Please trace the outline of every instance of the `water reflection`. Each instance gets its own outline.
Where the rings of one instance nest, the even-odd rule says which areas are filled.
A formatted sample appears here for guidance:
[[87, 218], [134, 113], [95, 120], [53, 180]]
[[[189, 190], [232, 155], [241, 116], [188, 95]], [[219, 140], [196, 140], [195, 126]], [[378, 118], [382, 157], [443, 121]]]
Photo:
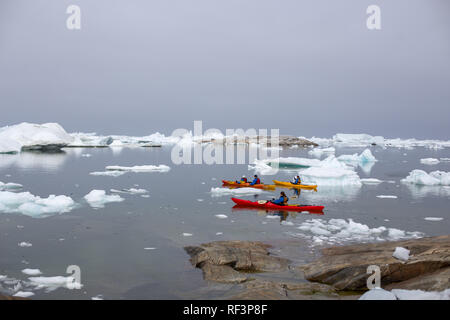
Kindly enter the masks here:
[[64, 164], [67, 158], [66, 152], [61, 150], [49, 151], [44, 152], [40, 151], [25, 151], [18, 154], [0, 154], [0, 169], [5, 169], [11, 167], [16, 167], [23, 170], [41, 170], [50, 173], [59, 171]]
[[419, 199], [428, 197], [432, 196], [433, 197], [450, 197], [450, 186], [429, 186], [410, 184], [406, 184], [407, 187], [411, 193], [412, 197], [415, 199]]

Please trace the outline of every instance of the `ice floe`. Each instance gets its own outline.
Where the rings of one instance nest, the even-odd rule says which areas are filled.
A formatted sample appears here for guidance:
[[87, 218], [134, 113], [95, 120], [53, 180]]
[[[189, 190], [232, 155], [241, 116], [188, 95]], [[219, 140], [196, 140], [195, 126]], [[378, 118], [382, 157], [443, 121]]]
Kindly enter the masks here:
[[398, 197], [394, 195], [378, 195], [375, 197], [379, 198], [384, 199], [397, 199]]
[[89, 204], [91, 207], [96, 208], [103, 208], [107, 203], [124, 201], [124, 199], [118, 195], [106, 195], [106, 194], [105, 190], [92, 190], [89, 194], [85, 195], [84, 198]]
[[148, 193], [148, 190], [144, 189], [136, 188], [132, 188], [128, 189], [123, 189], [119, 190], [115, 189], [110, 189], [111, 192], [116, 193], [134, 194], [136, 194], [140, 195]]
[[431, 221], [441, 221], [444, 219], [441, 217], [425, 217], [424, 220]]
[[219, 214], [215, 215], [215, 216], [220, 219], [224, 219], [228, 218], [228, 216], [223, 214]]
[[39, 269], [35, 269], [25, 268], [27, 269], [23, 269], [22, 272], [23, 273], [27, 275], [33, 276], [37, 276], [42, 274], [42, 273]]
[[65, 277], [63, 276], [58, 276], [48, 277], [40, 276], [38, 277], [29, 277], [30, 285], [35, 287], [35, 289], [44, 289], [48, 292], [53, 291], [59, 288], [76, 289], [80, 289], [83, 285], [75, 280], [75, 278], [70, 276]]
[[24, 187], [20, 184], [14, 183], [4, 183], [0, 181], [0, 191], [13, 190], [18, 190], [23, 188]]
[[322, 161], [321, 160], [320, 166], [312, 167], [299, 172], [305, 184], [314, 184], [328, 186], [333, 186], [354, 185], [361, 186], [361, 182], [359, 177], [357, 173], [350, 167], [341, 162], [334, 156], [330, 156]]
[[34, 296], [34, 293], [29, 291], [19, 291], [12, 295], [15, 297], [26, 298], [30, 298], [28, 297]]
[[373, 185], [377, 185], [383, 182], [384, 181], [374, 178], [366, 178], [364, 179], [360, 179], [360, 181], [364, 184]]
[[340, 155], [337, 159], [344, 162], [351, 163], [361, 163], [372, 162], [376, 162], [377, 160], [369, 149], [365, 149], [362, 153], [358, 155], [357, 153], [350, 155]]
[[230, 196], [228, 195], [240, 196], [251, 195], [260, 194], [264, 192], [263, 190], [254, 188], [241, 188], [233, 189], [216, 187], [215, 189], [214, 187], [210, 189], [211, 196], [217, 197], [222, 196]]
[[335, 148], [333, 147], [330, 147], [326, 148], [315, 148], [309, 151], [308, 150], [308, 154], [318, 158], [322, 157], [324, 155], [330, 155], [335, 153]]
[[393, 257], [397, 259], [403, 261], [407, 261], [409, 258], [410, 252], [411, 251], [407, 249], [402, 247], [396, 247], [394, 253], [393, 252]]
[[450, 289], [445, 290], [440, 292], [434, 291], [413, 290], [397, 289], [393, 289], [390, 291], [385, 290], [381, 288], [375, 288], [368, 291], [361, 296], [358, 300], [450, 300]]
[[423, 236], [423, 234], [419, 232], [408, 232], [393, 228], [389, 228], [382, 226], [375, 228], [371, 228], [364, 224], [356, 222], [352, 219], [332, 219], [328, 220], [320, 219], [310, 219], [300, 224], [298, 229], [307, 233], [294, 234], [294, 236], [300, 236], [308, 238], [312, 240], [314, 244], [337, 243], [358, 241], [359, 242], [364, 242], [407, 239], [414, 238], [419, 238]]
[[422, 164], [431, 165], [435, 165], [440, 163], [441, 162], [437, 159], [433, 158], [424, 158], [420, 160], [421, 165]]
[[20, 193], [5, 191], [0, 191], [0, 212], [11, 213], [19, 213], [36, 218], [41, 218], [60, 213], [65, 213], [70, 211], [75, 207], [75, 203], [72, 198], [64, 195], [51, 195], [46, 198], [42, 198], [34, 195], [28, 192], [20, 192]]
[[100, 171], [96, 172], [92, 172], [88, 173], [91, 175], [98, 176], [105, 176], [116, 177], [124, 175], [127, 172], [123, 171]]
[[136, 173], [147, 172], [168, 172], [171, 168], [166, 165], [156, 165], [158, 166], [152, 165], [143, 165], [139, 166], [134, 166], [130, 167], [120, 166], [107, 166], [106, 169], [107, 171], [111, 171], [115, 172], [119, 171], [120, 172], [132, 172]]
[[21, 242], [17, 244], [19, 245], [17, 246], [22, 247], [32, 247], [32, 243], [26, 242]]
[[450, 172], [439, 171], [435, 171], [428, 173], [422, 170], [417, 169], [410, 172], [406, 178], [401, 180], [404, 183], [408, 183], [420, 185], [431, 186], [450, 186]]
[[0, 153], [18, 153], [26, 149], [30, 150], [43, 149], [59, 149], [73, 142], [73, 137], [68, 134], [58, 123], [33, 124], [24, 122], [19, 124], [0, 128]]

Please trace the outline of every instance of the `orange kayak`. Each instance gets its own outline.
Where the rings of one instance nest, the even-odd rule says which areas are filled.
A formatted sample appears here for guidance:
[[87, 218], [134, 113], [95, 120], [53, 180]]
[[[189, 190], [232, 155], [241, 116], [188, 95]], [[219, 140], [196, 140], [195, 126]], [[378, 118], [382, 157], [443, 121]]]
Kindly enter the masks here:
[[222, 180], [224, 186], [235, 188], [240, 188], [247, 187], [261, 189], [275, 189], [275, 185], [271, 185], [261, 184], [250, 185], [250, 183], [238, 183], [234, 181], [224, 180]]

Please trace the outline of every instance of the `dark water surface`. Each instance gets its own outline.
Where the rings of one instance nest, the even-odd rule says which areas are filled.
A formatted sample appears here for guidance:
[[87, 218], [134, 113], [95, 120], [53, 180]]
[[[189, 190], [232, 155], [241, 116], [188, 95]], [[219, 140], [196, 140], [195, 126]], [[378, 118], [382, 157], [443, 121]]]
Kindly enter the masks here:
[[[450, 190], [442, 187], [420, 187], [403, 184], [399, 181], [414, 169], [450, 171], [450, 162], [429, 166], [420, 164], [420, 158], [450, 157], [450, 151], [419, 148], [411, 150], [373, 147], [372, 152], [379, 161], [371, 167], [356, 170], [362, 179], [370, 177], [396, 182], [341, 188], [319, 188], [319, 192], [302, 192], [300, 203], [323, 204], [326, 208], [323, 216], [304, 214], [290, 214], [286, 219], [295, 225], [282, 225], [279, 218], [268, 219], [265, 212], [250, 210], [231, 210], [233, 205], [229, 196], [213, 197], [210, 192], [212, 187], [219, 187], [221, 179], [253, 174], [246, 165], [173, 165], [170, 158], [171, 147], [158, 148], [114, 149], [67, 149], [64, 153], [46, 154], [26, 152], [18, 155], [0, 155], [0, 181], [20, 183], [24, 186], [23, 190], [42, 197], [52, 194], [71, 196], [80, 206], [70, 212], [43, 218], [33, 218], [17, 213], [0, 213], [0, 274], [25, 281], [28, 277], [20, 271], [26, 268], [38, 268], [47, 276], [67, 276], [65, 272], [68, 265], [78, 265], [81, 269], [82, 290], [58, 289], [52, 292], [37, 289], [33, 298], [42, 299], [62, 298], [73, 299], [89, 299], [100, 294], [106, 299], [220, 298], [234, 290], [232, 286], [211, 284], [204, 281], [200, 270], [192, 267], [182, 247], [217, 240], [261, 240], [276, 244], [275, 250], [300, 264], [310, 260], [317, 254], [309, 241], [293, 237], [299, 224], [309, 219], [350, 218], [371, 228], [382, 226], [421, 232], [428, 236], [448, 234], [450, 230]], [[145, 199], [139, 195], [120, 194], [126, 201], [106, 204], [105, 208], [93, 209], [82, 198], [93, 189], [104, 189], [111, 195], [110, 189], [134, 188], [148, 189], [150, 197]], [[93, 176], [88, 172], [103, 171], [107, 165], [133, 166], [148, 164], [168, 164], [172, 169], [167, 173], [127, 173], [119, 177]], [[280, 180], [290, 179], [294, 172], [283, 171], [274, 176], [262, 176], [267, 183], [273, 178]], [[295, 156], [308, 157], [307, 150], [290, 149], [282, 152], [281, 156]], [[361, 148], [337, 149], [336, 155], [362, 152]], [[376, 195], [396, 195], [399, 199], [378, 199]], [[442, 222], [426, 221], [424, 217], [443, 217]], [[25, 248], [17, 246], [22, 241], [31, 242], [33, 247]], [[276, 193], [259, 194], [258, 199], [272, 198]], [[216, 214], [228, 215], [226, 219], [217, 219]], [[84, 153], [90, 153], [91, 157], [80, 157]]]

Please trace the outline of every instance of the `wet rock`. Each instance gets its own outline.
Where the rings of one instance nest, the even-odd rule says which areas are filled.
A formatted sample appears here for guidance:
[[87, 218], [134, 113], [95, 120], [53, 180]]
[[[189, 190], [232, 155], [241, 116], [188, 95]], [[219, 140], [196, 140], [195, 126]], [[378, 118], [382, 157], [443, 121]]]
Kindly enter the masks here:
[[[331, 285], [338, 290], [367, 290], [366, 282], [368, 277], [367, 268], [370, 264], [380, 266], [382, 287], [388, 286], [392, 288], [417, 289], [439, 291], [450, 288], [449, 278], [450, 258], [450, 235], [417, 239], [404, 241], [376, 243], [327, 248], [323, 250], [323, 256], [314, 262], [300, 267], [307, 280]], [[395, 259], [392, 255], [396, 247], [402, 247], [410, 250], [410, 259], [405, 262]]]
[[246, 281], [250, 279], [249, 272], [279, 272], [287, 270], [289, 261], [286, 259], [270, 255], [268, 251], [269, 245], [260, 242], [240, 241], [218, 241], [197, 246], [185, 247], [185, 251], [191, 256], [190, 260], [193, 266], [203, 269], [204, 279], [218, 282], [233, 283], [238, 283]]

